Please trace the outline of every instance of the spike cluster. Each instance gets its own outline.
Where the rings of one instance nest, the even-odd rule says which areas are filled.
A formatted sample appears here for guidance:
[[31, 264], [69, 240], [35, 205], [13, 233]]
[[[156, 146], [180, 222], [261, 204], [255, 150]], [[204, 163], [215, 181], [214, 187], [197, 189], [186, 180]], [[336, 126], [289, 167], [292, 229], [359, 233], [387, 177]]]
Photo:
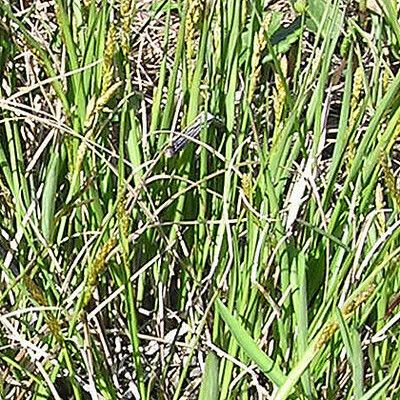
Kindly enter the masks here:
[[187, 0], [186, 5], [185, 33], [186, 43], [186, 54], [187, 62], [189, 66], [190, 75], [193, 73], [195, 56], [195, 52], [196, 40], [198, 36], [198, 29], [203, 17], [204, 12], [204, 8], [203, 1], [199, 0]]
[[262, 54], [267, 46], [267, 42], [266, 37], [270, 23], [271, 19], [271, 14], [267, 13], [265, 16], [260, 28], [256, 35], [254, 39], [253, 46], [253, 52], [251, 62], [251, 67], [250, 84], [248, 94], [248, 101], [251, 102], [261, 73], [261, 62], [260, 64]]
[[382, 152], [381, 155], [380, 160], [381, 164], [384, 174], [384, 178], [385, 184], [388, 189], [390, 195], [393, 200], [397, 206], [398, 208], [400, 205], [400, 192], [397, 187], [396, 180], [396, 179], [387, 162], [387, 160], [384, 152]]
[[105, 271], [106, 265], [106, 261], [107, 257], [111, 251], [115, 246], [118, 241], [114, 238], [110, 238], [102, 247], [98, 253], [93, 263], [90, 265], [87, 276], [88, 276], [87, 281], [85, 287], [83, 301], [83, 308], [87, 305], [98, 283], [100, 275]]

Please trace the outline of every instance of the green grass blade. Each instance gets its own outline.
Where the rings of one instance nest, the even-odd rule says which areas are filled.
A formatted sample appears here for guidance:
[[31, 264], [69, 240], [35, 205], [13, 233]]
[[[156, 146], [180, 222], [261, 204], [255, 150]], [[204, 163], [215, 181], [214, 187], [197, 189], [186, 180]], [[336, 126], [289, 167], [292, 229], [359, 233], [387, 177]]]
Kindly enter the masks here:
[[201, 384], [200, 389], [198, 400], [218, 400], [219, 388], [218, 383], [219, 365], [219, 361], [217, 356], [213, 353], [209, 353], [206, 358], [205, 366]]
[[216, 308], [219, 313], [228, 326], [230, 331], [246, 354], [253, 362], [257, 364], [267, 377], [277, 386], [282, 386], [285, 380], [285, 375], [280, 369], [276, 362], [266, 355], [258, 346], [254, 340], [238, 321], [232, 315], [218, 298], [216, 301]]

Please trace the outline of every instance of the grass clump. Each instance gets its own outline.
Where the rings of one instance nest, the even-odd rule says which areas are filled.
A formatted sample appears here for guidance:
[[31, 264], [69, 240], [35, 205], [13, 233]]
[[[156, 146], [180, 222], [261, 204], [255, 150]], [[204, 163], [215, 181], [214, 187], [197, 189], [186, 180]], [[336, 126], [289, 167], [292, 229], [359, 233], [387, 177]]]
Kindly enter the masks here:
[[400, 32], [395, 5], [385, 0], [379, 4], [336, 1], [278, 2], [267, 5], [260, 1], [71, 1], [57, 0], [42, 3], [0, 2], [0, 397], [32, 399], [318, 399], [378, 399], [399, 397], [398, 319], [399, 261], [398, 177], [399, 89], [398, 57]]

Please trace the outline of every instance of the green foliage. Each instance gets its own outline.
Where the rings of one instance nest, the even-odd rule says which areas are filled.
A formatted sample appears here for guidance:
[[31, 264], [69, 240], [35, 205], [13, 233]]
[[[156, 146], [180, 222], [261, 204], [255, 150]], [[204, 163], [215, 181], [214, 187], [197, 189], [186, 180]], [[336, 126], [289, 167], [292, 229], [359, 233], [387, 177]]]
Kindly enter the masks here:
[[[380, 1], [380, 11], [371, 12], [370, 5], [335, 1], [279, 2], [265, 9], [262, 1], [226, 0], [204, 1], [56, 0], [42, 3], [0, 1], [0, 300], [0, 396], [12, 398], [125, 398], [132, 394], [141, 400], [195, 398], [202, 399], [378, 399], [399, 397], [399, 355], [396, 295], [399, 291], [398, 146], [400, 110], [400, 75], [397, 70], [400, 30], [394, 1]], [[171, 141], [185, 143], [179, 151], [171, 152]]]

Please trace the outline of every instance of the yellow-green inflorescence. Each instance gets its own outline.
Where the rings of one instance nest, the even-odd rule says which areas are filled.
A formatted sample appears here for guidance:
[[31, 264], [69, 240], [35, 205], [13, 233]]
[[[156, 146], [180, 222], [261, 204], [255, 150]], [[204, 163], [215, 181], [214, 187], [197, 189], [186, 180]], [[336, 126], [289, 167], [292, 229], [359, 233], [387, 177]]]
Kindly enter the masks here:
[[252, 177], [251, 173], [246, 173], [248, 174], [243, 174], [241, 181], [242, 189], [246, 197], [250, 202], [251, 204], [252, 194]]
[[79, 173], [86, 154], [87, 146], [87, 141], [93, 138], [97, 120], [99, 115], [116, 90], [123, 82], [117, 82], [112, 84], [114, 68], [113, 65], [113, 61], [116, 44], [116, 30], [114, 24], [111, 24], [107, 35], [102, 66], [102, 77], [101, 88], [99, 97], [93, 96], [89, 101], [86, 108], [86, 113], [84, 127], [85, 140], [81, 142], [78, 148], [77, 155], [75, 163], [71, 166], [75, 172], [75, 174]]
[[330, 322], [329, 324], [324, 327], [320, 333], [317, 341], [315, 345], [315, 349], [316, 351], [320, 349], [325, 345], [327, 344], [337, 330], [338, 330], [339, 326], [337, 322]]
[[[35, 302], [40, 306], [44, 307], [48, 307], [48, 302], [44, 295], [42, 289], [27, 275], [23, 277], [23, 282], [29, 293], [32, 297]], [[45, 312], [45, 320], [50, 332], [51, 332], [58, 342], [62, 342], [62, 337], [60, 325], [58, 319], [49, 311]]]
[[204, 0], [187, 0], [186, 3], [185, 33], [186, 51], [186, 58], [189, 69], [189, 75], [191, 76], [193, 73], [195, 63], [196, 49], [196, 43], [199, 35], [198, 30], [204, 14]]
[[115, 24], [111, 23], [108, 31], [105, 45], [103, 58], [102, 69], [102, 84], [101, 93], [100, 97], [104, 96], [110, 87], [113, 79], [113, 75], [114, 69], [113, 62], [116, 44], [116, 33]]
[[87, 279], [84, 291], [83, 302], [83, 308], [87, 305], [94, 291], [98, 284], [100, 277], [105, 270], [106, 267], [107, 257], [115, 246], [117, 242], [116, 238], [112, 237], [106, 241], [98, 253], [95, 259], [89, 267], [87, 275]]
[[126, 209], [126, 203], [125, 199], [121, 196], [119, 202], [118, 200], [117, 212], [117, 216], [121, 229], [122, 234], [126, 237], [128, 236], [129, 230], [129, 216]]
[[343, 317], [347, 317], [357, 309], [362, 303], [366, 302], [371, 295], [372, 295], [376, 288], [376, 284], [371, 284], [363, 291], [353, 300], [346, 303], [342, 310]]
[[360, 97], [363, 85], [364, 73], [364, 69], [360, 66], [358, 66], [354, 74], [354, 77], [352, 93], [350, 105], [351, 108], [350, 127], [352, 127], [359, 111], [360, 107]]
[[[354, 74], [352, 93], [350, 103], [350, 114], [348, 126], [348, 135], [350, 135], [354, 127], [361, 110], [360, 99], [363, 85], [364, 73], [363, 67], [359, 66], [356, 70]], [[346, 166], [347, 172], [349, 172], [356, 153], [356, 139], [351, 138], [349, 141], [347, 149]]]
[[[353, 313], [364, 303], [365, 303], [374, 292], [376, 288], [375, 284], [371, 283], [370, 285], [352, 300], [345, 304], [341, 311], [343, 318], [348, 318]], [[314, 346], [314, 350], [317, 351], [327, 344], [334, 334], [338, 330], [339, 326], [338, 322], [334, 321], [329, 321], [325, 326], [319, 334]]]
[[130, 38], [132, 30], [131, 27], [134, 17], [136, 13], [136, 0], [121, 0], [120, 8], [121, 20], [122, 24], [121, 41], [121, 48], [126, 58], [129, 54], [130, 46]]
[[[281, 127], [281, 123], [283, 110], [286, 96], [286, 91], [284, 81], [281, 75], [275, 72], [275, 88], [273, 91], [273, 102], [275, 122], [275, 126], [280, 132]], [[281, 70], [284, 78], [287, 73], [287, 59], [283, 56], [280, 63]]]
[[250, 83], [248, 93], [248, 101], [251, 102], [261, 73], [261, 58], [264, 51], [267, 45], [266, 37], [271, 19], [271, 14], [267, 13], [265, 16], [263, 21], [259, 30], [254, 37], [252, 58], [251, 61], [251, 68]]

